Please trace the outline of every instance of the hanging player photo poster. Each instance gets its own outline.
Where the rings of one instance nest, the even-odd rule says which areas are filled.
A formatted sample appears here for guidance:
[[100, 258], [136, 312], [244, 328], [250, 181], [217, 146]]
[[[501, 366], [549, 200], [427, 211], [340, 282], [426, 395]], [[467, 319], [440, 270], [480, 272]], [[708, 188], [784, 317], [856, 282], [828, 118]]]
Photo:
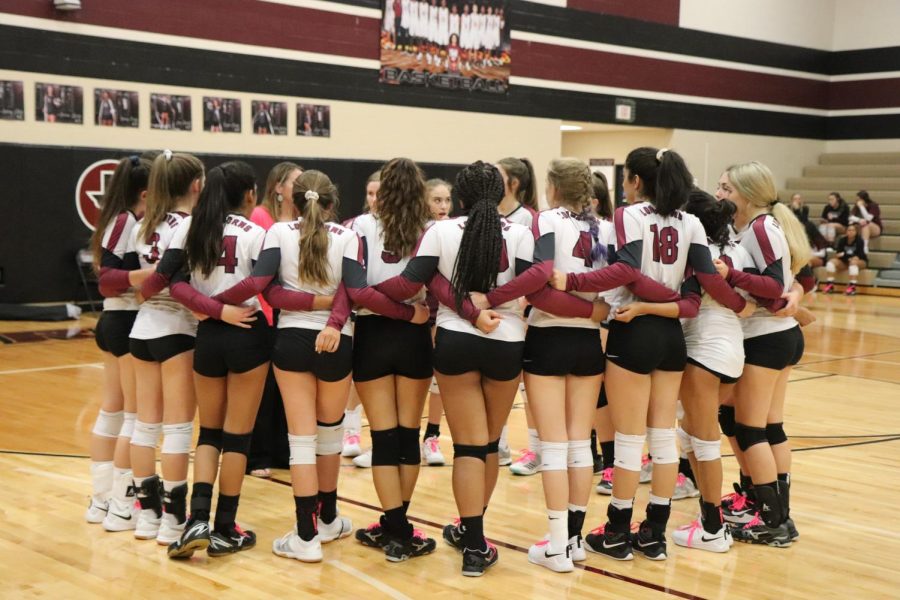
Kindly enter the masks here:
[[383, 0], [383, 17], [380, 41], [381, 55], [380, 81], [384, 83], [476, 92], [502, 94], [507, 92], [511, 67], [509, 8], [507, 0]]
[[37, 121], [79, 124], [83, 124], [83, 88], [79, 86], [58, 85], [54, 84], [35, 83], [35, 105]]
[[297, 135], [315, 137], [330, 137], [330, 106], [326, 105], [297, 104]]
[[24, 120], [24, 109], [23, 82], [19, 81], [5, 81], [0, 81], [0, 120]]
[[233, 99], [217, 97], [203, 97], [203, 127], [204, 131], [213, 132], [227, 132], [240, 133], [241, 129], [241, 104], [239, 99]]
[[157, 129], [170, 130], [191, 131], [192, 127], [191, 98], [187, 96], [163, 94], [151, 94], [150, 98], [151, 112], [151, 129]]
[[118, 90], [95, 88], [94, 93], [94, 123], [101, 126], [138, 127], [139, 115], [138, 93]]
[[287, 103], [283, 102], [253, 100], [251, 103], [251, 109], [253, 133], [260, 135], [287, 135]]

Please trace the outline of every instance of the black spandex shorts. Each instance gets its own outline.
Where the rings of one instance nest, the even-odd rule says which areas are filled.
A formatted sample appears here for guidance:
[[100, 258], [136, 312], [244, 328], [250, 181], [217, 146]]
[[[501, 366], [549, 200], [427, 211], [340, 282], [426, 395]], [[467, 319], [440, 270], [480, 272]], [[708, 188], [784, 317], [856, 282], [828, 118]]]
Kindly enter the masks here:
[[477, 335], [449, 330], [438, 327], [436, 335], [434, 354], [434, 371], [444, 375], [459, 375], [469, 372], [480, 372], [484, 377], [497, 381], [507, 381], [519, 378], [522, 368], [522, 361], [525, 342], [509, 342], [489, 339]]
[[610, 324], [606, 353], [607, 359], [620, 367], [639, 374], [648, 374], [655, 370], [679, 372], [684, 370], [687, 360], [686, 348], [682, 329], [679, 320], [652, 315], [643, 315], [627, 323], [613, 320]]
[[263, 313], [259, 311], [250, 329], [240, 328], [215, 319], [207, 319], [199, 323], [197, 334], [193, 368], [196, 373], [208, 377], [224, 377], [229, 373], [245, 373], [267, 362], [271, 354], [271, 338], [270, 329]]
[[130, 338], [129, 343], [130, 352], [135, 358], [149, 362], [157, 362], [161, 363], [177, 355], [194, 349], [196, 340], [194, 336], [183, 334], [174, 334], [153, 339], [146, 340], [142, 339]]
[[105, 352], [109, 352], [118, 358], [129, 353], [129, 336], [138, 311], [117, 310], [115, 311], [103, 311], [95, 328], [95, 340], [98, 347]]
[[605, 368], [605, 358], [598, 329], [573, 327], [529, 327], [526, 335], [523, 368], [527, 373], [543, 376], [595, 376], [603, 373]]
[[789, 366], [796, 365], [802, 357], [805, 346], [804, 338], [799, 325], [790, 329], [774, 333], [754, 337], [744, 340], [745, 364], [777, 370], [781, 370]]
[[715, 376], [719, 379], [721, 384], [735, 384], [738, 380], [738, 378], [728, 376], [720, 373], [704, 365], [698, 361], [692, 358], [688, 357], [687, 362], [706, 371]]
[[274, 366], [284, 371], [303, 372], [310, 372], [318, 379], [328, 382], [340, 381], [350, 374], [352, 367], [352, 338], [347, 335], [341, 335], [337, 351], [316, 353], [315, 343], [320, 331], [295, 327], [278, 329], [272, 356]]
[[357, 316], [353, 344], [353, 381], [364, 382], [390, 375], [397, 375], [413, 379], [429, 379], [433, 376], [432, 361], [433, 345], [430, 326], [426, 324], [419, 325], [378, 315]]

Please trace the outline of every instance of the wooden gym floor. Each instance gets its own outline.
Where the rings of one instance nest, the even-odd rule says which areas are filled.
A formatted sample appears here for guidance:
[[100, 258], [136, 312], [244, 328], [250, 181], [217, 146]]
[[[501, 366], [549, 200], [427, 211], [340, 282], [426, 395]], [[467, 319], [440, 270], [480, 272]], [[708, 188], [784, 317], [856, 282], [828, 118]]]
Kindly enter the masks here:
[[[814, 598], [897, 597], [900, 581], [896, 568], [900, 537], [895, 514], [900, 485], [900, 302], [896, 298], [819, 296], [809, 303], [820, 320], [806, 330], [807, 351], [789, 386], [786, 426], [794, 445], [793, 514], [802, 538], [787, 550], [736, 544], [730, 553], [721, 555], [679, 548], [670, 541], [670, 559], [659, 564], [639, 558], [622, 564], [594, 554], [572, 574], [556, 574], [527, 563], [526, 548], [546, 532], [540, 477], [518, 478], [503, 469], [486, 521], [486, 533], [501, 549], [500, 563], [480, 580], [461, 577], [459, 555], [440, 541], [440, 527], [456, 515], [450, 484], [451, 468], [423, 468], [409, 514], [416, 524], [439, 541], [435, 554], [400, 564], [387, 563], [380, 553], [347, 539], [324, 546], [325, 562], [313, 566], [277, 557], [270, 552], [271, 541], [293, 527], [293, 506], [287, 472], [276, 471], [273, 480], [246, 479], [238, 521], [258, 533], [259, 547], [235, 556], [211, 560], [203, 554], [187, 562], [172, 562], [154, 542], [134, 540], [130, 533], [110, 534], [82, 520], [90, 490], [86, 452], [90, 428], [98, 410], [101, 380], [100, 355], [89, 335], [65, 330], [66, 324], [0, 322], [0, 341], [25, 340], [0, 345], [0, 562], [3, 566], [0, 597], [247, 598], [294, 595], [323, 597], [454, 598], [464, 595], [487, 598]], [[379, 515], [369, 473], [346, 463], [339, 486], [340, 510], [358, 527], [371, 523]], [[525, 447], [525, 413], [518, 403], [511, 416], [511, 447]], [[669, 529], [689, 522], [696, 515], [696, 502], [676, 501]], [[586, 525], [593, 528], [603, 520], [608, 497], [593, 495]], [[649, 486], [640, 486], [635, 514], [642, 516]], [[444, 426], [441, 445], [448, 460], [452, 455], [449, 433]], [[726, 487], [735, 476], [735, 460], [725, 459]], [[80, 327], [91, 328], [94, 318], [82, 318]]]

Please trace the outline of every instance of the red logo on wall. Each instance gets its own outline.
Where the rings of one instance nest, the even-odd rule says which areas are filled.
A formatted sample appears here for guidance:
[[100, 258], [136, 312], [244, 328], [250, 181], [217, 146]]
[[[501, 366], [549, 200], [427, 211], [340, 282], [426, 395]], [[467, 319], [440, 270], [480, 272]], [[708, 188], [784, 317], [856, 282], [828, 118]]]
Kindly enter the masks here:
[[105, 193], [118, 162], [111, 159], [105, 159], [94, 163], [87, 167], [81, 175], [76, 185], [75, 198], [76, 207], [80, 218], [85, 225], [93, 231], [100, 216], [100, 203]]

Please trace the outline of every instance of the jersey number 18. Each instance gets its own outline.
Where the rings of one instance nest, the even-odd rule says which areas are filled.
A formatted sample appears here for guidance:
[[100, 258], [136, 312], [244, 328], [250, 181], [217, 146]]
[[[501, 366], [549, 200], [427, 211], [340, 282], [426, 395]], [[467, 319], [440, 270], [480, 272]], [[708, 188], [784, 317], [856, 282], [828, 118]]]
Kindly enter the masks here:
[[678, 242], [679, 238], [677, 229], [668, 225], [660, 231], [655, 223], [649, 227], [653, 235], [653, 241], [652, 245], [654, 262], [660, 262], [666, 265], [674, 264], [678, 257]]

